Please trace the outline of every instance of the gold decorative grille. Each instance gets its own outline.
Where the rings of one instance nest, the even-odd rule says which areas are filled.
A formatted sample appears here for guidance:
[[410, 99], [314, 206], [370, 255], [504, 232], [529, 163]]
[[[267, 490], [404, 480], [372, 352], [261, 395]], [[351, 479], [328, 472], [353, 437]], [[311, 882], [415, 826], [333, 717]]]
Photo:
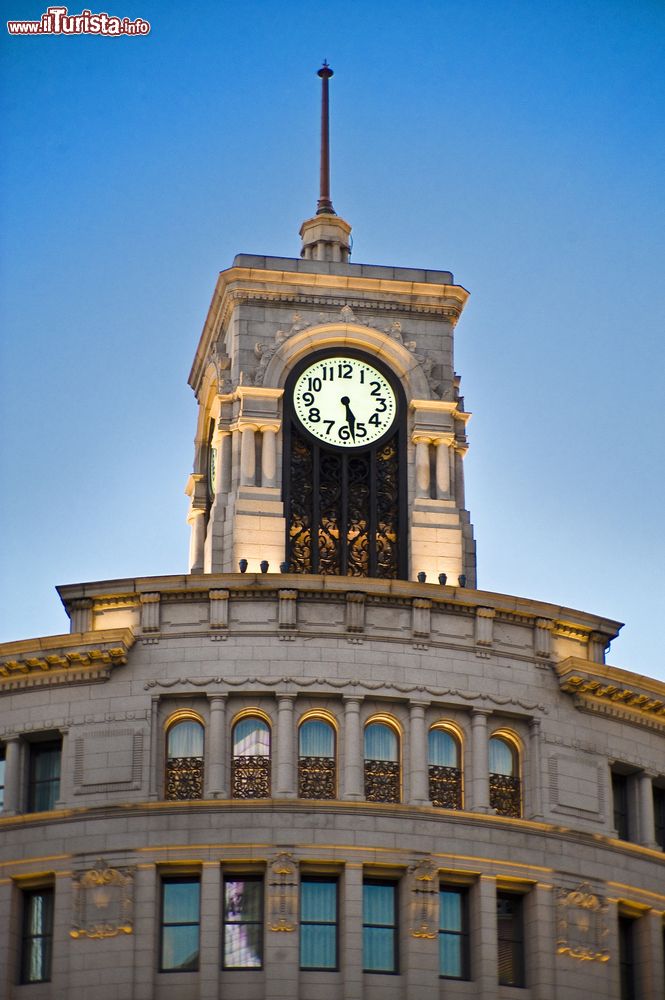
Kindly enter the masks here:
[[364, 768], [365, 797], [367, 801], [394, 803], [400, 803], [400, 770], [398, 762], [365, 759]]
[[462, 789], [461, 772], [459, 768], [431, 764], [429, 768], [429, 793], [432, 804], [437, 807], [452, 809], [462, 809]]
[[176, 757], [168, 759], [166, 769], [166, 789], [165, 796], [167, 800], [182, 800], [199, 799], [203, 797], [203, 757]]
[[271, 794], [271, 762], [269, 756], [249, 756], [235, 755], [232, 760], [232, 797], [241, 799], [260, 798], [269, 798]]
[[519, 778], [512, 776], [494, 773], [490, 773], [490, 806], [496, 810], [498, 815], [515, 818], [521, 818], [521, 784]]
[[298, 791], [299, 798], [312, 799], [335, 799], [336, 774], [335, 760], [333, 757], [301, 756], [299, 760]]

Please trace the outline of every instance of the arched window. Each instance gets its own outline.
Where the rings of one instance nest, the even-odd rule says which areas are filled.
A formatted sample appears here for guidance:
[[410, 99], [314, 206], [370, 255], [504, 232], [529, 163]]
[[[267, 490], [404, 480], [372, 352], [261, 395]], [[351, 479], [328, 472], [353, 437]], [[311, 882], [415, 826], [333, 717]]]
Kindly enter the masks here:
[[330, 722], [320, 717], [310, 717], [301, 723], [299, 733], [298, 794], [300, 798], [315, 799], [335, 799], [336, 792], [335, 730]]
[[495, 809], [499, 815], [517, 818], [521, 817], [521, 789], [518, 744], [507, 735], [495, 734], [489, 739], [489, 768], [490, 806]]
[[428, 757], [429, 791], [430, 800], [434, 806], [452, 809], [462, 809], [462, 774], [460, 764], [460, 740], [450, 727], [443, 725], [436, 725], [430, 729], [428, 737]]
[[400, 784], [399, 739], [396, 731], [390, 724], [378, 721], [371, 721], [365, 726], [364, 739], [364, 774], [365, 798], [369, 801], [393, 803], [400, 803]]
[[182, 800], [199, 799], [203, 797], [204, 747], [204, 727], [198, 719], [190, 717], [177, 717], [168, 725], [166, 739], [165, 799], [170, 800]]
[[252, 798], [269, 798], [271, 794], [271, 737], [269, 724], [261, 717], [254, 714], [243, 717], [236, 722], [233, 728], [232, 747], [232, 797], [245, 799]]

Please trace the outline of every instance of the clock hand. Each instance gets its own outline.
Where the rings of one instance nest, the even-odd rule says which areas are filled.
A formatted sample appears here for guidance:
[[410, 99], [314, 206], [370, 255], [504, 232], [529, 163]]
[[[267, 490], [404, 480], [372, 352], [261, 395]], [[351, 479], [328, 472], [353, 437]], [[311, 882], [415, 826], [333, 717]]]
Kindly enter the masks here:
[[350, 408], [350, 401], [348, 396], [343, 396], [340, 401], [345, 407], [347, 421], [352, 439], [355, 443], [355, 417]]

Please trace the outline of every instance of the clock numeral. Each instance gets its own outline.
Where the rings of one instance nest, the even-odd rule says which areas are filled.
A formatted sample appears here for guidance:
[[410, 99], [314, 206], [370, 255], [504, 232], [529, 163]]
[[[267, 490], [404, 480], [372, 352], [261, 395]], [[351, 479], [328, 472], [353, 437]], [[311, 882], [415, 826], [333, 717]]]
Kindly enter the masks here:
[[317, 423], [321, 421], [320, 412], [318, 408], [310, 408], [309, 410], [308, 417], [309, 421], [313, 423]]
[[364, 384], [365, 382], [365, 370], [361, 368], [359, 373], [360, 379], [360, 384]]
[[336, 421], [332, 420], [324, 420], [324, 424], [326, 425], [326, 435], [328, 435], [329, 436]]
[[343, 424], [340, 428], [338, 432], [338, 436], [340, 440], [345, 441], [350, 440], [351, 436], [350, 428], [347, 424]]
[[[377, 411], [379, 413], [387, 411], [387, 406], [386, 401], [384, 397], [379, 397], [376, 399]], [[379, 403], [381, 405], [379, 408]]]
[[371, 395], [375, 397], [379, 396], [381, 391], [381, 387], [380, 383], [376, 381], [369, 382], [372, 387], [373, 387], [371, 391]]
[[329, 380], [332, 381], [334, 380], [334, 368], [331, 364], [331, 366], [322, 368], [322, 377], [323, 381]]
[[317, 377], [313, 377], [309, 376], [308, 379], [308, 386], [309, 390], [313, 390], [317, 392], [321, 390], [322, 386], [322, 382], [321, 378]]
[[339, 378], [346, 379], [352, 379], [352, 365], [349, 363], [338, 363], [338, 374]]
[[315, 397], [313, 392], [307, 391], [303, 393], [303, 401], [306, 406], [311, 406], [314, 402]]
[[380, 421], [379, 414], [376, 412], [371, 415], [369, 419], [369, 423], [376, 427], [380, 427]]
[[355, 426], [355, 433], [358, 438], [363, 438], [367, 436], [367, 429], [364, 422], [357, 422]]

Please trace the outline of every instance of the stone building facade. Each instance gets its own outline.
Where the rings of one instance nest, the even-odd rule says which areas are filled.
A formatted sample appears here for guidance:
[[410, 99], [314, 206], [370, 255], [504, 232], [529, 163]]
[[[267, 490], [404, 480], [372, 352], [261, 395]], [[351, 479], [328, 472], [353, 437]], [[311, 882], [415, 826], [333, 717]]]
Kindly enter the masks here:
[[[99, 1000], [334, 1000], [419, 1000], [425, 997], [540, 1000], [661, 1000], [665, 995], [665, 684], [605, 664], [605, 655], [621, 624], [569, 608], [477, 589], [474, 540], [462, 488], [467, 416], [453, 364], [453, 331], [468, 295], [448, 272], [349, 264], [349, 227], [329, 208], [303, 224], [302, 259], [239, 256], [220, 276], [189, 379], [199, 404], [193, 474], [189, 478], [191, 541], [189, 574], [60, 586], [72, 632], [0, 646], [2, 812], [0, 816], [0, 997], [10, 1000], [94, 996]], [[326, 443], [326, 425], [340, 437], [336, 446]]]

